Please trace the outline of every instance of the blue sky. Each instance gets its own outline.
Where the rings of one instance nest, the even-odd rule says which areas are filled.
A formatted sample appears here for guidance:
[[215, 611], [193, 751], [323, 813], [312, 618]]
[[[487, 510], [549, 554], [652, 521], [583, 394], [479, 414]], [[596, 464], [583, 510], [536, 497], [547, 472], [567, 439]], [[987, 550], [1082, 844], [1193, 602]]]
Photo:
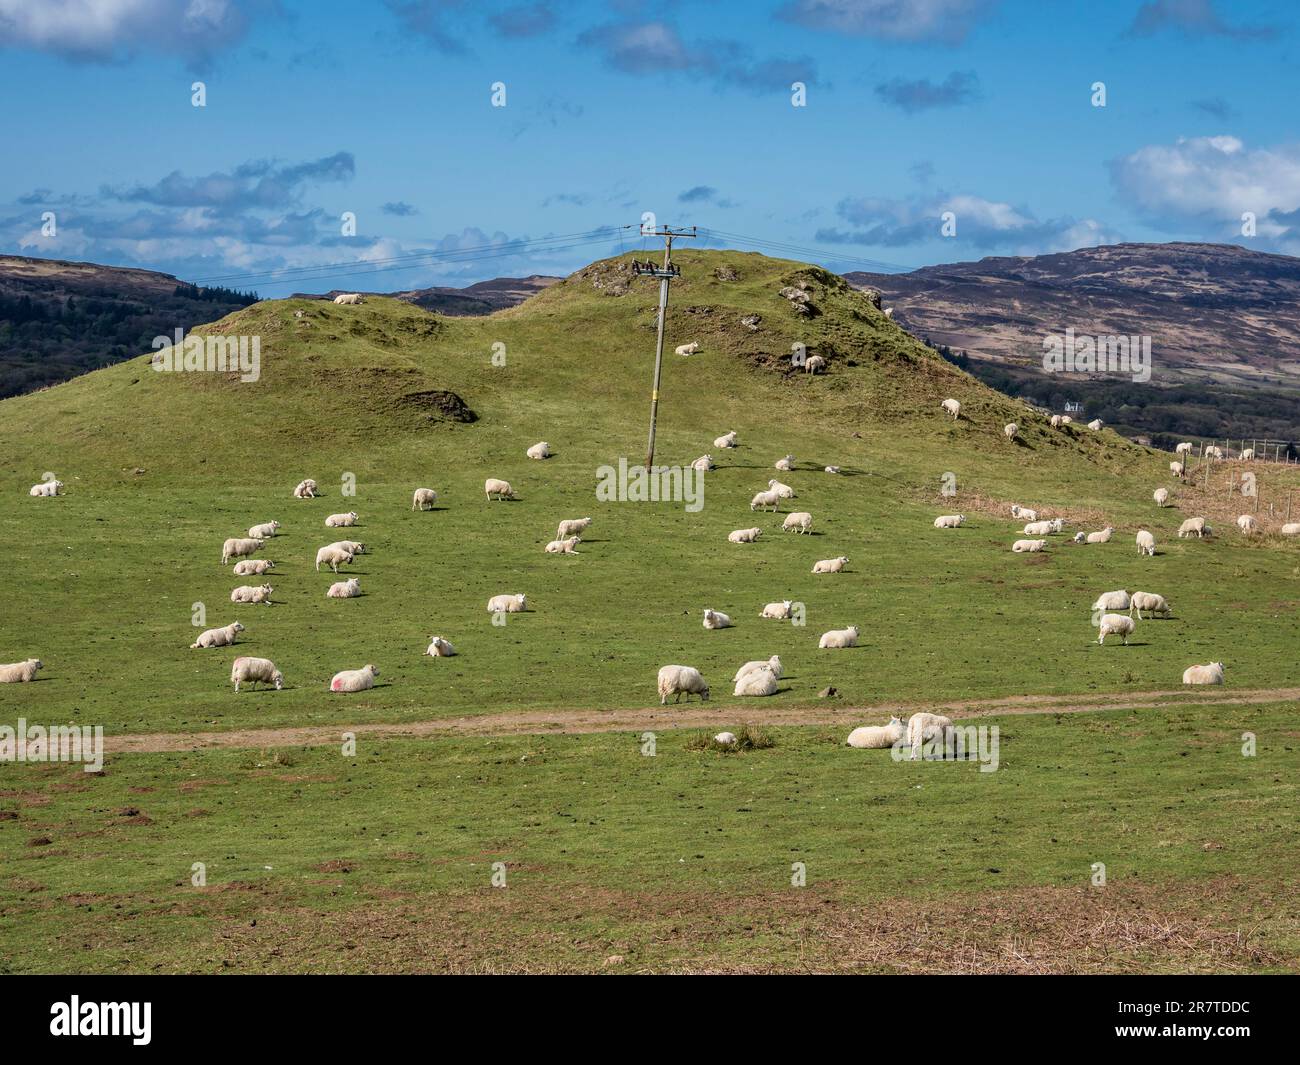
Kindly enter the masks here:
[[[791, 244], [833, 269], [916, 266], [1000, 254], [1031, 254], [1123, 240], [1226, 240], [1263, 250], [1300, 254], [1300, 75], [1296, 8], [1291, 3], [1212, 0], [790, 0], [644, 4], [629, 0], [577, 2], [199, 0], [0, 0], [0, 82], [7, 161], [0, 173], [0, 252], [150, 267], [197, 280], [221, 278], [269, 296], [334, 288], [397, 289], [535, 272], [564, 273], [602, 255], [642, 245], [633, 228], [648, 211], [661, 223], [707, 226], [714, 244], [758, 240]], [[399, 259], [420, 256], [402, 270], [324, 269], [331, 264]], [[792, 82], [806, 84], [806, 107], [791, 106]], [[205, 82], [206, 107], [191, 106], [192, 84]], [[940, 235], [945, 210], [956, 216], [956, 236]], [[340, 232], [343, 212], [356, 214], [356, 235]], [[1093, 83], [1105, 83], [1106, 107], [1093, 107]], [[492, 84], [505, 84], [505, 107], [492, 107]], [[1242, 235], [1242, 212], [1256, 215], [1255, 236]], [[54, 212], [56, 232], [42, 234], [43, 213]], [[299, 269], [278, 282], [269, 271]]]

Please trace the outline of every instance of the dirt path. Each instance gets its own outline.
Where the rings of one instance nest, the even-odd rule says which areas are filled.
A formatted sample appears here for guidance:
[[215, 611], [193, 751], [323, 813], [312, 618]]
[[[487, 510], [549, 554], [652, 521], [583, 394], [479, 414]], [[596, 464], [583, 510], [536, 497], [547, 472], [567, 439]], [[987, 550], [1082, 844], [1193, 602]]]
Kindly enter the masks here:
[[[882, 721], [892, 712], [904, 716], [923, 705], [896, 702], [864, 707], [849, 707], [826, 703], [804, 706], [742, 708], [707, 704], [612, 710], [554, 710], [477, 715], [395, 724], [387, 723], [232, 730], [219, 732], [134, 734], [104, 737], [106, 753], [153, 753], [216, 748], [255, 748], [338, 744], [344, 732], [379, 738], [423, 737], [448, 734], [474, 736], [632, 732], [735, 725], [748, 719], [768, 725], [837, 725], [843, 727]], [[1021, 696], [924, 704], [925, 709], [959, 718], [1029, 714], [1058, 714], [1120, 709], [1160, 709], [1185, 705], [1235, 705], [1300, 700], [1300, 687], [1242, 691], [1196, 688], [1149, 692]]]

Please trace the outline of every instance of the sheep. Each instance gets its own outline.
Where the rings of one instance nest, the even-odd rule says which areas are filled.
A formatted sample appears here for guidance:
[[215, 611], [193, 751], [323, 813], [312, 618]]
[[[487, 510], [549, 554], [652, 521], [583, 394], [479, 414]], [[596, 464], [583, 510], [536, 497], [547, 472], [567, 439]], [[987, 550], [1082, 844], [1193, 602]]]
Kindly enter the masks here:
[[526, 610], [526, 594], [500, 594], [490, 598], [487, 604], [486, 611], [493, 614], [522, 612]]
[[528, 448], [526, 452], [526, 457], [531, 460], [543, 460], [549, 458], [551, 454], [548, 441], [541, 441]]
[[1180, 461], [1174, 461], [1169, 464], [1170, 473], [1177, 478], [1182, 478], [1185, 472], [1185, 463]]
[[561, 540], [554, 540], [546, 544], [544, 549], [545, 553], [558, 554], [577, 554], [575, 546], [582, 541], [577, 535]]
[[916, 712], [907, 721], [907, 741], [910, 748], [910, 760], [916, 760], [923, 744], [938, 739], [946, 740], [947, 732], [953, 727], [951, 719], [945, 716], [926, 712]]
[[257, 538], [229, 538], [223, 543], [222, 558], [222, 565], [226, 564], [233, 558], [247, 557], [256, 553], [264, 545], [264, 540]]
[[375, 666], [368, 664], [358, 670], [347, 670], [338, 672], [332, 677], [329, 687], [329, 691], [336, 692], [349, 693], [367, 690], [373, 687], [379, 672]]
[[846, 741], [847, 745], [856, 749], [876, 749], [891, 748], [906, 735], [906, 727], [898, 716], [891, 716], [889, 723], [884, 726], [866, 726], [857, 728], [851, 731]]
[[1061, 532], [1063, 528], [1063, 519], [1054, 519], [1027, 523], [1022, 529], [1022, 533], [1027, 536], [1043, 536]]
[[941, 408], [949, 414], [954, 421], [958, 420], [960, 415], [961, 405], [959, 401], [954, 398], [949, 398], [942, 401]]
[[1180, 442], [1175, 449], [1175, 453], [1178, 455], [1190, 455], [1194, 448], [1193, 442]]
[[1142, 529], [1136, 535], [1135, 541], [1140, 554], [1144, 554], [1148, 556], [1154, 557], [1155, 553], [1156, 543], [1154, 536], [1148, 530]]
[[347, 580], [331, 584], [326, 594], [329, 598], [348, 598], [359, 597], [361, 593], [359, 579], [354, 577]]
[[677, 346], [674, 353], [681, 356], [689, 356], [698, 353], [702, 346], [697, 342], [690, 342], [690, 343]]
[[1300, 522], [1294, 522], [1281, 525], [1280, 534], [1284, 536], [1296, 536], [1300, 535]]
[[39, 669], [43, 668], [43, 664], [39, 659], [31, 658], [22, 662], [0, 665], [0, 683], [25, 683], [33, 681], [36, 673]]
[[357, 293], [349, 293], [347, 294], [340, 294], [334, 297], [333, 303], [337, 305], [359, 305], [364, 302], [362, 296]]
[[1194, 665], [1187, 668], [1183, 674], [1183, 684], [1188, 685], [1221, 685], [1225, 682], [1223, 676], [1225, 668], [1224, 662], [1214, 662], [1206, 665]]
[[706, 608], [703, 612], [703, 628], [711, 630], [720, 629], [728, 627], [732, 627], [732, 621], [729, 615]]
[[822, 635], [819, 641], [819, 649], [832, 649], [856, 647], [859, 630], [858, 626], [851, 626], [845, 629], [837, 630], [829, 630]]
[[1114, 528], [1109, 526], [1102, 530], [1085, 534], [1081, 531], [1074, 537], [1074, 542], [1087, 544], [1106, 543], [1110, 542], [1114, 532]]
[[345, 549], [338, 545], [328, 545], [318, 550], [315, 561], [315, 569], [319, 572], [322, 562], [326, 563], [336, 575], [340, 564], [351, 564], [354, 560], [354, 552]]
[[794, 512], [787, 516], [783, 523], [783, 531], [797, 531], [802, 534], [811, 532], [813, 521], [811, 514], [807, 512]]
[[783, 674], [783, 666], [779, 656], [773, 655], [767, 660], [755, 660], [744, 663], [736, 672], [733, 678], [733, 682], [739, 681], [742, 676], [757, 669], [765, 669], [771, 672], [778, 680]]
[[698, 471], [707, 472], [717, 468], [710, 454], [705, 454], [695, 460], [691, 464], [691, 468]]
[[484, 484], [485, 492], [488, 502], [492, 501], [494, 495], [501, 500], [516, 497], [515, 492], [509, 482], [495, 478], [488, 478]]
[[772, 695], [777, 691], [777, 679], [771, 670], [761, 667], [744, 674], [736, 681], [733, 694], [739, 697], [764, 697]]
[[1126, 610], [1130, 608], [1130, 595], [1125, 589], [1102, 593], [1089, 609], [1096, 611], [1105, 611]]
[[29, 489], [29, 496], [34, 497], [55, 497], [64, 486], [63, 482], [57, 480], [53, 480], [34, 485]]
[[727, 731], [716, 734], [713, 739], [715, 743], [724, 746], [733, 746], [737, 744], [738, 740], [734, 733]]
[[824, 468], [824, 472], [830, 474], [840, 474], [842, 471], [840, 467], [836, 465], [829, 465]]
[[1162, 487], [1155, 490], [1153, 494], [1153, 498], [1158, 507], [1163, 508], [1167, 506], [1170, 496], [1169, 489]]
[[1142, 611], [1147, 610], [1150, 616], [1160, 613], [1168, 617], [1171, 612], [1171, 604], [1162, 596], [1154, 593], [1136, 592], [1132, 595], [1130, 607], [1130, 616], [1136, 611], [1138, 619], [1142, 620]]
[[1203, 454], [1205, 458], [1216, 460], [1222, 460], [1224, 456], [1223, 450], [1217, 446], [1213, 445], [1209, 445], [1204, 450]]
[[1100, 419], [1095, 419], [1087, 423], [1089, 429], [1095, 431], [1099, 431], [1103, 428], [1104, 422]]
[[1015, 440], [1019, 432], [1019, 426], [1015, 423], [1009, 423], [1004, 426], [1003, 432], [1006, 438], [1013, 441]]
[[731, 431], [726, 434], [715, 439], [713, 443], [716, 448], [725, 449], [736, 448], [738, 437], [736, 431]]
[[789, 472], [794, 469], [796, 461], [793, 455], [788, 454], [782, 458], [777, 460], [774, 464], [774, 468], [783, 472]]
[[413, 494], [412, 510], [424, 511], [427, 509], [433, 509], [437, 502], [438, 496], [435, 490], [427, 488], [417, 488]]
[[1100, 618], [1098, 643], [1104, 645], [1104, 638], [1108, 635], [1121, 635], [1125, 645], [1127, 645], [1129, 635], [1135, 631], [1135, 621], [1130, 617], [1124, 615], [1107, 613]]
[[271, 605], [271, 596], [273, 589], [268, 583], [258, 586], [239, 586], [232, 590], [229, 600], [234, 603], [267, 604]]
[[235, 693], [239, 692], [241, 683], [246, 682], [254, 686], [258, 681], [273, 685], [277, 691], [283, 689], [283, 676], [270, 659], [242, 656], [236, 658], [232, 666], [231, 678]]
[[457, 654], [455, 648], [446, 640], [440, 636], [435, 635], [431, 637], [431, 641], [424, 655], [432, 657], [450, 657]]
[[666, 704], [668, 695], [674, 695], [674, 703], [678, 702], [682, 694], [686, 695], [689, 704], [691, 694], [698, 694], [703, 702], [709, 700], [709, 687], [698, 670], [693, 667], [678, 665], [666, 665], [658, 671], [657, 689], [661, 699], [661, 705]]
[[349, 512], [329, 515], [324, 522], [325, 527], [329, 528], [342, 527], [349, 527], [353, 526], [357, 523], [359, 516], [356, 512]]
[[1049, 423], [1052, 428], [1062, 428], [1065, 422], [1062, 416], [1058, 414], [1054, 414], [1049, 418]]
[[1252, 515], [1244, 514], [1237, 517], [1237, 524], [1244, 535], [1250, 536], [1258, 530], [1258, 520]]
[[261, 576], [274, 567], [274, 562], [267, 560], [245, 559], [235, 564], [232, 573], [237, 576]]
[[1043, 539], [1022, 539], [1014, 542], [1012, 546], [1013, 552], [1021, 553], [1026, 552], [1038, 552], [1044, 550], [1047, 545], [1047, 541]]
[[964, 522], [966, 516], [958, 514], [956, 515], [945, 515], [936, 518], [933, 523], [934, 527], [939, 529], [960, 527]]
[[240, 623], [236, 621], [226, 626], [209, 629], [200, 633], [195, 642], [190, 645], [190, 649], [197, 649], [217, 647], [232, 645], [237, 642], [237, 634], [246, 628]]
[[770, 491], [777, 493], [779, 497], [785, 499], [794, 498], [796, 494], [793, 488], [775, 479], [770, 479], [768, 483], [768, 487]]
[[770, 491], [761, 491], [757, 493], [752, 497], [750, 505], [751, 511], [758, 509], [770, 509], [774, 512], [778, 511], [781, 498], [778, 492]]
[[778, 602], [772, 602], [765, 604], [760, 614], [760, 619], [789, 620], [792, 615], [792, 601], [786, 600]]
[[360, 542], [347, 540], [333, 542], [330, 546], [339, 548], [354, 555], [363, 554], [367, 553], [366, 545]]
[[1016, 518], [1022, 519], [1027, 522], [1037, 521], [1038, 517], [1038, 512], [1027, 508], [1023, 508], [1018, 505], [1013, 504], [1010, 508], [1011, 515]]
[[806, 373], [811, 374], [815, 374], [819, 372], [824, 372], [827, 364], [825, 359], [819, 355], [812, 355], [806, 359], [804, 368]]
[[557, 527], [556, 540], [563, 539], [584, 533], [593, 520], [590, 516], [579, 519], [562, 520]]
[[734, 543], [754, 543], [760, 537], [762, 530], [756, 527], [755, 528], [734, 530], [728, 534], [728, 541]]
[[1199, 516], [1186, 519], [1180, 526], [1178, 533], [1178, 538], [1190, 537], [1193, 533], [1199, 538], [1203, 538], [1207, 530], [1206, 519]]
[[281, 526], [278, 521], [273, 521], [265, 523], [258, 524], [251, 527], [248, 531], [248, 537], [258, 539], [269, 539], [274, 537]]
[[317, 482], [312, 479], [306, 479], [299, 483], [295, 488], [293, 494], [294, 498], [301, 499], [311, 499], [321, 494], [317, 488]]
[[1241, 461], [1250, 461], [1254, 460], [1256, 456], [1256, 452], [1254, 448], [1244, 448], [1241, 452], [1239, 457]]
[[836, 558], [821, 560], [815, 563], [811, 572], [814, 574], [837, 573], [842, 572], [849, 560], [847, 556], [840, 556]]

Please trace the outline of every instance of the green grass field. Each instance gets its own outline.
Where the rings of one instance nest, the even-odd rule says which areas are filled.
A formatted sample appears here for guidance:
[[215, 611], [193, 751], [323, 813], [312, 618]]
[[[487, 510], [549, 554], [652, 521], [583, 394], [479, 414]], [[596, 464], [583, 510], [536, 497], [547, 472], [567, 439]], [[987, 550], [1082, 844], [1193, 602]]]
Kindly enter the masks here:
[[[655, 672], [668, 661], [696, 665], [711, 683], [718, 728], [761, 727], [774, 708], [825, 706], [816, 693], [833, 684], [841, 707], [1169, 690], [1193, 662], [1227, 661], [1230, 688], [1278, 692], [1247, 703], [1000, 718], [1002, 767], [894, 764], [887, 753], [847, 750], [842, 728], [775, 728], [773, 747], [731, 755], [690, 749], [694, 731], [662, 729], [655, 758], [640, 755], [636, 733], [363, 740], [353, 759], [328, 746], [113, 755], [101, 777], [73, 767], [0, 763], [0, 957], [11, 971], [686, 969], [960, 969], [969, 956], [991, 969], [1272, 970], [1296, 967], [1294, 700], [1300, 542], [1239, 536], [1231, 518], [1255, 501], [1228, 497], [1229, 464], [1197, 488], [1173, 486], [1165, 455], [1080, 426], [1063, 431], [942, 362], [829, 273], [753, 254], [685, 252], [670, 314], [657, 461], [677, 465], [713, 453], [702, 507], [596, 500], [599, 467], [643, 460], [655, 291], [616, 260], [596, 264], [513, 310], [480, 319], [443, 319], [391, 300], [344, 308], [307, 300], [258, 303], [208, 330], [261, 337], [261, 378], [153, 372], [147, 356], [0, 405], [0, 521], [13, 577], [0, 618], [0, 661], [42, 658], [38, 683], [0, 686], [0, 722], [101, 724], [109, 735], [408, 722], [506, 712], [629, 711], [657, 705]], [[284, 527], [259, 555], [273, 560], [274, 606], [231, 605], [236, 578], [219, 561], [222, 540], [273, 518]], [[1121, 587], [1167, 595], [1174, 618], [1140, 623], [1131, 645], [1097, 646], [1088, 608], [1099, 592]], [[1013, 555], [1012, 501], [1067, 517], [1069, 531], [1116, 526], [1112, 544], [1080, 547], [1057, 535], [1043, 555]], [[312, 569], [316, 547], [347, 536], [369, 545], [351, 568], [365, 595], [327, 601], [332, 576]], [[735, 699], [729, 679], [740, 662], [779, 653], [787, 667], [771, 699]], [[228, 673], [236, 653], [274, 658], [287, 689], [233, 694]], [[1276, 530], [1296, 473], [1259, 465], [1260, 515]], [[238, 619], [248, 628], [235, 649], [189, 650], [199, 603], [210, 627]], [[560, 518], [594, 517], [576, 558], [542, 554]], [[369, 662], [381, 668], [378, 687], [350, 697], [326, 692], [331, 674]], [[799, 493], [776, 515], [750, 512], [749, 497], [777, 475]], [[526, 592], [531, 610], [493, 626], [484, 603], [497, 592]], [[806, 626], [757, 619], [764, 602], [788, 598], [806, 604]], [[827, 376], [788, 373], [792, 343], [830, 358]], [[863, 630], [857, 649], [818, 651], [818, 635], [854, 623]], [[817, 312], [800, 319], [777, 290], [804, 280]], [[25, 491], [48, 469], [68, 485], [59, 499], [29, 499]], [[1209, 513], [1218, 536], [1177, 540], [1180, 521]], [[486, 476], [510, 479], [520, 499], [487, 504]], [[790, 509], [813, 513], [814, 536], [780, 532]], [[1132, 542], [1139, 524], [1155, 532], [1160, 553], [1140, 559]], [[421, 657], [432, 633], [452, 640], [457, 658]], [[727, 544], [727, 532], [756, 524], [766, 531], [756, 545]], [[731, 613], [734, 629], [704, 631], [704, 606]], [[411, 511], [414, 487], [437, 489], [437, 511]], [[355, 531], [324, 529], [328, 512], [359, 512]], [[846, 573], [812, 576], [813, 561], [845, 554]], [[1177, 506], [1161, 511], [1149, 500], [1158, 485], [1175, 487]], [[304, 476], [319, 480], [323, 499], [290, 498]], [[477, 419], [453, 421], [443, 391], [461, 398]], [[934, 530], [937, 513], [967, 513], [961, 530]], [[545, 438], [556, 457], [531, 463], [523, 450]], [[742, 447], [725, 453], [711, 439], [734, 428]], [[793, 861], [808, 863], [808, 887], [789, 886]], [[1032, 958], [1017, 963], [1005, 944], [1033, 941]], [[1108, 887], [1090, 887], [1091, 863], [1107, 863]], [[938, 409], [949, 394], [964, 404], [956, 424]], [[1258, 733], [1258, 756], [1240, 756], [1243, 731]], [[494, 861], [506, 862], [508, 887], [489, 886]], [[206, 863], [208, 887], [190, 886], [191, 863]], [[670, 352], [688, 339], [703, 347], [688, 360]], [[789, 452], [799, 468], [779, 475], [772, 462]]]

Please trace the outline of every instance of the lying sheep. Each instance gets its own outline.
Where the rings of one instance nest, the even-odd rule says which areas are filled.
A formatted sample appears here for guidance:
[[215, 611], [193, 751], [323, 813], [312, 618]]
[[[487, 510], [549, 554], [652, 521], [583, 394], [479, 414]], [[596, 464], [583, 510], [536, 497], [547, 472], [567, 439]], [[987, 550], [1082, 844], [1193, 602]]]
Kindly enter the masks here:
[[533, 445], [527, 449], [526, 454], [527, 458], [533, 460], [543, 460], [549, 458], [551, 454], [549, 447], [549, 443], [544, 440]]
[[789, 620], [792, 615], [792, 600], [783, 600], [785, 601], [767, 603], [763, 608], [760, 614], [760, 619]]
[[1100, 419], [1095, 419], [1087, 423], [1090, 430], [1099, 431], [1103, 428], [1104, 422]]
[[1167, 506], [1170, 496], [1169, 489], [1162, 487], [1155, 490], [1153, 494], [1153, 498], [1155, 502], [1159, 507], [1163, 507]]
[[693, 667], [678, 665], [666, 665], [659, 670], [657, 687], [661, 700], [661, 705], [665, 704], [669, 695], [674, 695], [674, 703], [678, 702], [682, 694], [686, 695], [689, 704], [691, 694], [698, 694], [703, 702], [709, 700], [709, 688], [699, 671]]
[[57, 480], [53, 480], [34, 485], [29, 489], [29, 496], [34, 497], [54, 497], [58, 495], [60, 491], [64, 486], [63, 482]]
[[1072, 424], [1073, 420], [1071, 416], [1067, 415], [1061, 415], [1061, 423], [1063, 426]]
[[295, 488], [293, 494], [294, 498], [301, 499], [309, 499], [317, 497], [321, 494], [318, 490], [317, 483], [314, 479], [306, 479], [298, 484]]
[[943, 400], [941, 405], [943, 410], [949, 414], [953, 420], [958, 420], [960, 414], [961, 406], [960, 402], [954, 398], [950, 398]]
[[736, 448], [738, 436], [736, 431], [731, 431], [726, 434], [715, 439], [713, 443], [716, 448], [725, 449]]
[[236, 643], [237, 634], [245, 630], [244, 626], [236, 621], [226, 626], [206, 630], [199, 634], [195, 642], [190, 645], [190, 649], [198, 649], [227, 646]]
[[736, 681], [733, 694], [738, 697], [766, 697], [776, 693], [778, 684], [777, 678], [772, 671], [763, 667], [745, 673]]
[[847, 745], [856, 749], [879, 749], [890, 748], [902, 740], [906, 733], [906, 727], [898, 716], [892, 716], [886, 726], [864, 726], [852, 730], [846, 741]]
[[337, 574], [339, 564], [351, 564], [354, 560], [354, 552], [347, 550], [337, 545], [328, 545], [319, 549], [316, 555], [315, 564], [316, 571], [319, 571], [323, 562], [328, 565], [333, 572]]
[[254, 525], [248, 531], [248, 538], [265, 539], [273, 538], [281, 526], [278, 521], [271, 521], [271, 522]]
[[438, 496], [435, 490], [427, 488], [417, 488], [413, 494], [412, 510], [424, 511], [427, 509], [433, 509], [437, 502]]
[[819, 639], [819, 649], [831, 649], [856, 647], [859, 631], [858, 626], [851, 626], [845, 629], [827, 631]]
[[562, 520], [557, 527], [556, 540], [563, 539], [584, 533], [592, 522], [591, 516], [577, 519]]
[[1199, 516], [1185, 519], [1178, 530], [1178, 538], [1190, 537], [1193, 533], [1199, 538], [1203, 538], [1206, 532], [1208, 531], [1205, 518]]
[[1152, 618], [1158, 612], [1167, 617], [1171, 614], [1171, 606], [1164, 596], [1153, 593], [1139, 592], [1134, 592], [1131, 599], [1130, 610], [1130, 616], [1136, 611], [1138, 619], [1142, 619], [1142, 611], [1146, 610]]
[[1130, 616], [1116, 614], [1105, 614], [1100, 618], [1098, 643], [1104, 645], [1104, 638], [1108, 635], [1121, 635], [1125, 645], [1127, 645], [1129, 635], [1135, 631], [1135, 622]]
[[450, 642], [439, 636], [436, 635], [431, 637], [431, 641], [424, 655], [433, 657], [450, 657], [457, 654], [456, 650]]
[[802, 534], [811, 533], [813, 521], [811, 514], [807, 512], [794, 512], [787, 516], [783, 523], [783, 531], [797, 531]]
[[1008, 423], [1003, 430], [1005, 437], [1009, 440], [1015, 440], [1019, 432], [1019, 426], [1015, 423]]
[[1293, 522], [1282, 525], [1280, 529], [1280, 534], [1284, 536], [1300, 536], [1300, 522]]
[[698, 342], [691, 342], [686, 344], [680, 345], [675, 348], [675, 354], [682, 356], [688, 356], [696, 354], [702, 349]]
[[780, 471], [789, 472], [795, 468], [796, 461], [793, 455], [788, 454], [782, 458], [777, 460], [774, 464], [774, 468]]
[[490, 598], [487, 604], [487, 612], [494, 614], [522, 612], [526, 610], [526, 594], [500, 594]]
[[333, 303], [337, 305], [359, 305], [364, 302], [362, 296], [357, 293], [338, 294], [333, 300]]
[[372, 688], [379, 672], [375, 666], [368, 664], [358, 670], [347, 670], [336, 673], [331, 680], [329, 687], [329, 691], [348, 693], [367, 690]]
[[840, 467], [836, 465], [829, 465], [824, 468], [824, 472], [830, 474], [840, 474], [842, 471]]
[[1140, 554], [1144, 554], [1153, 557], [1155, 553], [1156, 543], [1154, 536], [1148, 530], [1140, 530], [1136, 535], [1136, 543]]
[[326, 594], [329, 598], [348, 598], [359, 597], [361, 593], [359, 579], [354, 577], [347, 580], [331, 584]]
[[254, 657], [237, 657], [232, 666], [231, 678], [235, 693], [239, 692], [241, 683], [248, 683], [255, 687], [257, 682], [272, 684], [277, 691], [283, 689], [283, 676], [270, 659]]
[[696, 471], [707, 472], [717, 468], [714, 463], [710, 454], [706, 454], [694, 460], [691, 464], [691, 468]]
[[1101, 594], [1092, 605], [1090, 609], [1094, 611], [1116, 611], [1129, 609], [1131, 600], [1129, 593], [1123, 589]]
[[955, 528], [960, 527], [964, 522], [966, 516], [958, 514], [956, 515], [946, 515], [940, 516], [935, 519], [933, 524], [935, 528]]
[[1044, 550], [1047, 545], [1047, 541], [1043, 539], [1021, 539], [1014, 542], [1012, 546], [1013, 552], [1021, 553], [1028, 552], [1038, 552]]
[[1179, 455], [1190, 455], [1194, 449], [1193, 443], [1189, 442], [1180, 442], [1175, 449], [1175, 453]]
[[1183, 674], [1183, 683], [1187, 685], [1223, 685], [1225, 665], [1222, 661], [1204, 665], [1194, 665], [1187, 668]]
[[751, 500], [750, 506], [752, 511], [759, 509], [777, 511], [782, 497], [775, 491], [768, 490], [756, 493]]
[[743, 675], [758, 669], [767, 669], [778, 679], [783, 675], [783, 667], [779, 656], [773, 655], [767, 660], [755, 660], [744, 663], [736, 672], [733, 678], [733, 683], [740, 680]]
[[500, 500], [515, 498], [515, 492], [509, 482], [495, 478], [488, 478], [485, 482], [485, 493], [488, 501], [492, 501], [494, 495]]
[[1248, 536], [1254, 534], [1258, 529], [1258, 521], [1253, 515], [1243, 514], [1238, 517], [1237, 524], [1243, 534]]
[[847, 556], [840, 556], [836, 558], [817, 561], [814, 565], [811, 572], [814, 574], [835, 573], [842, 572], [845, 566], [849, 560]]
[[357, 522], [359, 517], [356, 512], [349, 512], [329, 515], [324, 522], [325, 526], [329, 528], [354, 526]]
[[724, 746], [733, 746], [737, 744], [738, 740], [734, 733], [727, 731], [716, 734], [713, 739], [715, 743]]
[[575, 548], [577, 544], [581, 542], [580, 537], [575, 535], [561, 540], [554, 540], [546, 544], [544, 549], [545, 553], [558, 554], [562, 553], [569, 554], [577, 554]]
[[703, 612], [703, 628], [712, 630], [731, 627], [733, 623], [729, 615], [706, 608]]
[[273, 589], [268, 583], [260, 586], [239, 586], [232, 590], [229, 600], [234, 603], [265, 604], [271, 605], [271, 596]]
[[783, 483], [776, 479], [770, 479], [768, 483], [769, 490], [776, 493], [780, 498], [785, 499], [794, 498], [796, 494], [793, 488]]
[[0, 665], [0, 683], [25, 683], [33, 681], [37, 671], [44, 667], [40, 659], [32, 658], [21, 662], [8, 664]]
[[729, 542], [736, 543], [753, 543], [758, 539], [762, 531], [760, 528], [756, 528], [733, 530], [728, 536]]
[[945, 716], [926, 712], [920, 712], [912, 714], [907, 723], [907, 741], [910, 748], [910, 760], [916, 760], [924, 744], [939, 740], [946, 745], [948, 732], [953, 726], [951, 719]]
[[1090, 544], [1107, 543], [1111, 540], [1114, 532], [1114, 528], [1109, 526], [1100, 531], [1088, 533], [1080, 532], [1075, 535], [1074, 542]]
[[1014, 504], [1010, 508], [1010, 512], [1013, 517], [1024, 520], [1026, 522], [1032, 522], [1038, 520], [1038, 515], [1037, 511]]
[[274, 567], [274, 562], [268, 560], [250, 559], [245, 559], [235, 564], [232, 573], [237, 576], [262, 576]]
[[263, 546], [264, 540], [257, 538], [231, 538], [224, 541], [222, 553], [222, 565], [226, 564], [233, 558], [239, 558], [253, 555]]
[[1063, 528], [1063, 519], [1054, 519], [1049, 521], [1040, 521], [1030, 522], [1023, 527], [1022, 531], [1025, 536], [1043, 536], [1061, 532]]

